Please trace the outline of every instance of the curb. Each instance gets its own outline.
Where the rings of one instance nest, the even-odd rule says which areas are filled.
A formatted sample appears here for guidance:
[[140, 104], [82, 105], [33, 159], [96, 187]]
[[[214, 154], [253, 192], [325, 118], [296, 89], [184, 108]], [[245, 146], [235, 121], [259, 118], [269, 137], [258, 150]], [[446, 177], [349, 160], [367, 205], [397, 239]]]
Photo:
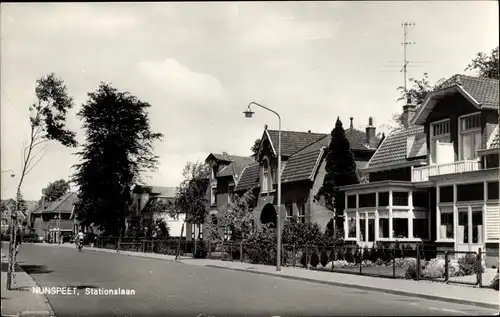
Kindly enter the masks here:
[[309, 282], [313, 283], [357, 289], [380, 292], [395, 295], [423, 298], [429, 300], [434, 300], [448, 302], [458, 304], [462, 304], [485, 308], [499, 309], [499, 305], [492, 304], [481, 302], [457, 299], [438, 296], [407, 292], [388, 289], [384, 289], [373, 287], [339, 282], [325, 281], [309, 278], [286, 275], [282, 275], [274, 273], [263, 272], [244, 269], [226, 267], [208, 264], [204, 266], [207, 267], [237, 271], [250, 273], [271, 276], [286, 279]]
[[[20, 312], [16, 315], [3, 315], [2, 313], [2, 317], [12, 316], [21, 317], [56, 317], [56, 315], [48, 299], [45, 295], [43, 295], [43, 299], [49, 310], [47, 311], [22, 311]], [[39, 283], [30, 275], [25, 271], [19, 263], [15, 263], [16, 267], [18, 268], [31, 279], [36, 286], [40, 287]]]

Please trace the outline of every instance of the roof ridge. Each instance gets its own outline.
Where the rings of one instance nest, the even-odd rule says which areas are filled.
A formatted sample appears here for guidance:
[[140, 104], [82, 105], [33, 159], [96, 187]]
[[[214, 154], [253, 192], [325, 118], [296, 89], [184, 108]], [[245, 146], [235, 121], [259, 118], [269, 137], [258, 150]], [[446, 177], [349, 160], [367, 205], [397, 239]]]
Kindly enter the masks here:
[[[311, 134], [324, 135], [322, 134], [328, 135], [328, 134], [316, 132], [301, 131], [285, 130], [281, 130], [281, 133], [285, 132], [296, 133]], [[280, 130], [268, 129], [266, 130], [269, 131], [280, 132]]]

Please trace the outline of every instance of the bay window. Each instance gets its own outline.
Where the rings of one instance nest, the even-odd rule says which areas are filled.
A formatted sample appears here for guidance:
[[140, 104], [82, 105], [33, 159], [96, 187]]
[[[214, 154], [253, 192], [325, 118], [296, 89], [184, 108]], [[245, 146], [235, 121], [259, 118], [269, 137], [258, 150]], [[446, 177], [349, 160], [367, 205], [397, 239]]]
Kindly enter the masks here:
[[379, 212], [379, 232], [378, 234], [379, 238], [389, 238], [389, 216], [388, 212], [385, 213]]
[[458, 243], [467, 243], [469, 242], [468, 237], [468, 231], [469, 233], [468, 226], [468, 207], [459, 207], [458, 210], [458, 233], [457, 231], [458, 239]]
[[451, 143], [450, 134], [450, 119], [445, 120], [439, 121], [431, 124], [431, 162], [435, 164], [437, 161], [437, 142], [446, 143]]
[[452, 205], [447, 207], [440, 207], [440, 222], [439, 235], [439, 239], [452, 239], [454, 238], [453, 221], [453, 209]]
[[350, 215], [348, 215], [348, 222], [347, 220], [348, 228], [348, 238], [356, 238], [356, 215], [354, 214]]
[[469, 115], [459, 118], [459, 134], [460, 156], [460, 160], [466, 160], [473, 159], [477, 157], [477, 150], [479, 150], [481, 146], [481, 133], [480, 114], [472, 114], [474, 115]]

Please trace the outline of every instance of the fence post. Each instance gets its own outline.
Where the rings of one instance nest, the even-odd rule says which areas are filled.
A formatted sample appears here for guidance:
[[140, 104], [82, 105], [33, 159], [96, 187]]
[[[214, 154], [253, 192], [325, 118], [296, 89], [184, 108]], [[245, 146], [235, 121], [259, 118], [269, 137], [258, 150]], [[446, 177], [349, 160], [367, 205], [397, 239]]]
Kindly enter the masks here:
[[360, 249], [359, 254], [359, 272], [361, 276], [362, 273], [362, 268], [364, 256], [364, 250], [366, 249]]
[[142, 253], [146, 252], [145, 251], [145, 240], [142, 240], [142, 244], [141, 249], [142, 247]]
[[393, 265], [393, 278], [397, 277], [396, 276], [396, 267], [395, 254], [396, 256], [395, 248], [392, 249]]
[[233, 249], [234, 241], [231, 241], [231, 247], [230, 251], [231, 249], [231, 253], [230, 257], [232, 262], [234, 261], [233, 256], [234, 252]]
[[293, 255], [292, 264], [295, 269], [296, 266], [296, 246], [297, 245], [293, 244]]
[[332, 262], [331, 271], [334, 271], [334, 264], [336, 256], [336, 249], [334, 245], [332, 248]]
[[211, 258], [211, 240], [209, 240], [208, 243], [208, 258]]
[[477, 283], [477, 287], [481, 288], [482, 286], [482, 255], [481, 257], [482, 251], [480, 247], [478, 250], [477, 256], [476, 269]]
[[306, 269], [309, 269], [309, 264], [308, 251], [308, 247], [306, 243], [305, 248], [305, 265]]
[[241, 242], [240, 245], [240, 262], [243, 262], [243, 242]]
[[419, 281], [420, 279], [420, 247], [418, 243], [417, 242], [416, 249], [416, 253], [417, 251], [416, 258], [416, 280]]
[[444, 279], [445, 283], [448, 283], [449, 276], [448, 265], [448, 251], [445, 251], [445, 275]]
[[225, 240], [222, 240], [221, 253], [221, 258], [223, 258], [225, 252], [224, 241]]

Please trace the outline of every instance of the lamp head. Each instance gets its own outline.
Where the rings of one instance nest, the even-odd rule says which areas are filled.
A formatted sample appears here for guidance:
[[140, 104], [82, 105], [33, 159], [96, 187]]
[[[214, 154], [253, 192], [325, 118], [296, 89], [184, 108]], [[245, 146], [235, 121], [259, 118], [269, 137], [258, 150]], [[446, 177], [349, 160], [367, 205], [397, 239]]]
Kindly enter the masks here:
[[254, 113], [254, 112], [251, 111], [250, 105], [249, 104], [247, 110], [242, 113], [244, 113], [246, 118], [252, 118], [252, 117]]

